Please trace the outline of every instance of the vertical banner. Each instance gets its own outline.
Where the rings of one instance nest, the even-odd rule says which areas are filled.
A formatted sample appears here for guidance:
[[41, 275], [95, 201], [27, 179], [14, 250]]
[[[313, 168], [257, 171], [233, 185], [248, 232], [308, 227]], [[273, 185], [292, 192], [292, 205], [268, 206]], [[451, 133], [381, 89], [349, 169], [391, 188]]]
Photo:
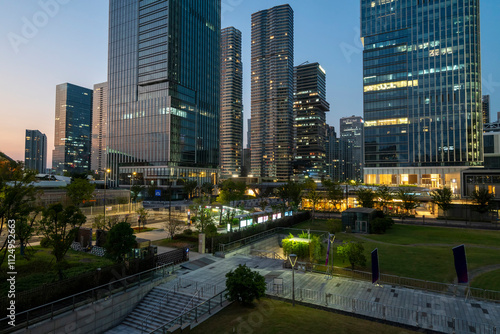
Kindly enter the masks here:
[[328, 243], [327, 252], [325, 266], [328, 266], [330, 251], [331, 244], [330, 233], [328, 236]]
[[378, 248], [377, 248], [371, 252], [372, 273], [372, 284], [376, 283], [379, 279], [380, 275], [379, 265], [378, 252]]
[[468, 277], [467, 262], [465, 250], [465, 245], [461, 245], [454, 248], [453, 247], [454, 262], [458, 280], [458, 283], [468, 283], [469, 281]]

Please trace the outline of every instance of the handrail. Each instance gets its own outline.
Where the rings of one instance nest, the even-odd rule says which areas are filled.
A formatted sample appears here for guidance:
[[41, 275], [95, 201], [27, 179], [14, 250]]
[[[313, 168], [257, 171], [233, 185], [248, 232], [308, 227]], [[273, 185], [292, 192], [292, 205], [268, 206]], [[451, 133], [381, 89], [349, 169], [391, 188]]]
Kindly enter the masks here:
[[[97, 299], [97, 291], [105, 289], [109, 291], [111, 296], [112, 292], [109, 290], [110, 284], [123, 283], [132, 278], [139, 277], [140, 282], [140, 276], [153, 272], [159, 271], [164, 269], [170, 266], [176, 266], [173, 262], [167, 264], [144, 271], [133, 275], [127, 276], [118, 280], [86, 290], [70, 296], [62, 298], [58, 300], [39, 306], [30, 309], [16, 314], [16, 318], [21, 318], [22, 315], [27, 315], [27, 325], [32, 322], [29, 316], [30, 312], [32, 313], [37, 310], [44, 308], [50, 309], [50, 312], [46, 312], [53, 318], [54, 312], [54, 305], [60, 303], [70, 301], [73, 306], [73, 310], [75, 306], [74, 304], [77, 297], [87, 294], [90, 294]], [[0, 323], [2, 323], [9, 320], [9, 318], [5, 317], [0, 319]], [[20, 324], [16, 326], [16, 331], [23, 327], [24, 324]], [[124, 283], [125, 289], [128, 287], [126, 283]], [[47, 316], [45, 314], [39, 317]]]
[[163, 329], [167, 329], [176, 324], [180, 321], [181, 327], [182, 325], [182, 317], [186, 314], [194, 310], [197, 312], [198, 308], [208, 303], [209, 304], [209, 308], [207, 312], [203, 313], [197, 314], [197, 316], [201, 316], [212, 311], [210, 305], [211, 301], [219, 297], [221, 299], [220, 303], [222, 307], [222, 298], [223, 294], [228, 290], [226, 289], [209, 299], [201, 303], [195, 307], [183, 313], [174, 319], [169, 322], [164, 324], [149, 332], [148, 334], [151, 334]]
[[273, 251], [259, 250], [252, 249], [251, 252], [251, 254], [255, 252], [256, 254], [257, 252], [256, 256], [261, 257], [270, 258], [266, 255], [271, 255], [271, 259], [281, 260], [285, 261], [286, 260], [277, 253]]
[[168, 289], [166, 293], [160, 298], [160, 302], [159, 305], [158, 305], [150, 311], [144, 320], [142, 321], [141, 326], [141, 333], [142, 333], [144, 328], [144, 324], [150, 317], [154, 311], [159, 308], [160, 313], [161, 311], [161, 306], [166, 296], [167, 298], [167, 304], [168, 302], [168, 294], [171, 293], [175, 293], [175, 287], [174, 285], [174, 289]]
[[[182, 311], [181, 310], [181, 315], [185, 313], [186, 310], [190, 304], [191, 303], [193, 303], [194, 306], [194, 303], [193, 302], [195, 297], [198, 297], [199, 299], [199, 292], [201, 291], [197, 290], [196, 290], [189, 302], [188, 302]], [[191, 307], [194, 308], [194, 307], [195, 306]]]

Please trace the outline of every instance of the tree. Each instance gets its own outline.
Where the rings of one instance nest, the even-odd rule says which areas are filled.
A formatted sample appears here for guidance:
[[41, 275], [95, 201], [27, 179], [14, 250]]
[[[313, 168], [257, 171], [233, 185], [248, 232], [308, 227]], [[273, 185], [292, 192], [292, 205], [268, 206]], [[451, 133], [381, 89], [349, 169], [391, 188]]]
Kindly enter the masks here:
[[373, 207], [375, 203], [375, 192], [372, 190], [368, 188], [361, 188], [356, 191], [356, 194], [360, 203], [362, 207], [367, 208], [373, 208]]
[[481, 188], [479, 189], [474, 191], [471, 195], [471, 196], [473, 203], [477, 206], [473, 209], [480, 213], [485, 213], [489, 211], [491, 203], [494, 198], [495, 197], [491, 194], [490, 194], [487, 188]]
[[126, 254], [128, 254], [132, 251], [136, 244], [136, 236], [133, 234], [134, 232], [129, 223], [125, 222], [120, 222], [113, 227], [108, 233], [104, 247], [106, 250], [106, 255], [118, 263], [123, 262]]
[[311, 203], [312, 205], [312, 213], [311, 218], [314, 223], [315, 213], [316, 207], [319, 202], [322, 198], [315, 188], [314, 189], [310, 189], [306, 197]]
[[[16, 223], [16, 228], [21, 232], [24, 239], [21, 243], [21, 250], [24, 251], [24, 246], [32, 235], [31, 229], [26, 226], [32, 219], [32, 213], [37, 210], [36, 202], [39, 191], [31, 184], [34, 180], [35, 173], [31, 171], [27, 172], [23, 171], [23, 164], [19, 162], [17, 163], [12, 161], [4, 160], [0, 162], [0, 235], [3, 235], [9, 220], [14, 220]], [[1, 258], [0, 266], [6, 258], [7, 252], [7, 244], [8, 238], [5, 238], [2, 243], [0, 249]]]
[[387, 207], [388, 203], [392, 202], [393, 198], [392, 194], [388, 186], [384, 185], [379, 187], [378, 187], [375, 193], [378, 198], [379, 198], [381, 207], [385, 211], [383, 212], [387, 212]]
[[238, 301], [247, 304], [251, 303], [254, 299], [258, 300], [265, 295], [266, 287], [265, 278], [257, 272], [252, 270], [245, 265], [240, 265], [234, 270], [226, 274], [226, 286], [228, 291], [225, 296], [231, 301]]
[[169, 234], [171, 239], [176, 235], [177, 231], [179, 231], [182, 227], [184, 224], [184, 222], [178, 219], [174, 218], [171, 218], [165, 222], [164, 225], [164, 226]]
[[366, 258], [363, 253], [364, 253], [364, 246], [359, 242], [355, 242], [351, 241], [349, 242], [345, 242], [341, 245], [337, 247], [337, 254], [340, 258], [348, 260], [352, 267], [353, 271], [356, 264], [363, 267], [366, 265]]
[[327, 189], [327, 196], [329, 200], [333, 202], [335, 210], [339, 209], [338, 208], [337, 206], [344, 200], [344, 192], [340, 184], [332, 182], [332, 181], [328, 179], [321, 182]]
[[19, 240], [20, 252], [20, 256], [25, 256], [25, 248], [31, 238], [35, 232], [35, 226], [36, 220], [38, 216], [42, 209], [39, 207], [35, 207], [29, 216], [23, 216], [20, 220], [16, 220], [15, 225], [15, 229], [16, 239]]
[[404, 188], [400, 188], [398, 191], [397, 198], [401, 200], [402, 201], [401, 205], [404, 210], [408, 213], [409, 213], [413, 210], [418, 206], [418, 202], [416, 198], [416, 195], [405, 190]]
[[188, 199], [191, 199], [194, 192], [198, 185], [197, 181], [191, 180], [184, 180], [183, 187], [183, 188], [185, 192], [188, 196]]
[[85, 223], [86, 218], [78, 207], [72, 206], [64, 207], [61, 203], [51, 205], [42, 211], [42, 218], [38, 224], [38, 230], [48, 241], [53, 250], [52, 253], [56, 259], [56, 267], [59, 273], [59, 277], [62, 281], [62, 273], [63, 261], [65, 256], [76, 236], [81, 225]]
[[70, 184], [66, 188], [67, 195], [70, 199], [73, 205], [79, 206], [84, 201], [90, 200], [95, 189], [95, 185], [90, 183], [89, 180], [80, 178], [74, 178]]
[[243, 199], [245, 194], [246, 188], [246, 184], [243, 182], [236, 182], [230, 179], [223, 181], [220, 187], [220, 193], [218, 199], [217, 197], [217, 202], [224, 204], [230, 204], [230, 202], [239, 200]]
[[[200, 189], [203, 195], [207, 196], [211, 199], [214, 187], [214, 185], [213, 184], [209, 182], [206, 182], [202, 184], [201, 189]], [[211, 203], [211, 200], [210, 201]]]
[[213, 223], [212, 219], [211, 210], [206, 208], [200, 207], [202, 208], [199, 208], [196, 216], [192, 218], [199, 232], [204, 233], [205, 233], [205, 228], [211, 223]]
[[452, 198], [452, 192], [450, 188], [444, 187], [446, 188], [441, 189], [437, 189], [431, 192], [432, 203], [436, 204], [443, 212], [445, 216], [445, 217], [447, 221], [447, 213], [450, 208], [451, 208]]
[[144, 229], [147, 222], [147, 220], [149, 213], [145, 208], [142, 207], [138, 209], [136, 211], [139, 216], [138, 221], [139, 233], [141, 228], [141, 222], [143, 226]]
[[144, 188], [143, 186], [135, 184], [131, 188], [131, 198], [132, 202], [136, 202], [138, 197]]
[[284, 185], [278, 188], [278, 196], [286, 200], [288, 204], [296, 209], [302, 201], [302, 192], [304, 188], [304, 184], [297, 182], [289, 181]]

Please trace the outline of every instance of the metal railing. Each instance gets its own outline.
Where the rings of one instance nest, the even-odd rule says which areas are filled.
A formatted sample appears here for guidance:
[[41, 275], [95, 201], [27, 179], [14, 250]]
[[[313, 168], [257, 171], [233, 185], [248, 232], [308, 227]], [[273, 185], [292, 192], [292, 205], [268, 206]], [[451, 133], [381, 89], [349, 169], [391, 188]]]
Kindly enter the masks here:
[[[385, 320], [412, 326], [424, 329], [430, 329], [447, 333], [470, 333], [497, 334], [497, 327], [492, 324], [481, 323], [437, 314], [433, 314], [428, 311], [422, 311], [405, 308], [384, 305], [380, 303], [344, 296], [309, 289], [295, 288], [295, 296], [296, 300], [306, 303], [314, 304], [351, 313]], [[267, 286], [267, 294], [271, 296], [276, 296], [287, 299], [291, 299], [292, 293], [292, 288], [288, 285], [277, 285], [270, 282]]]
[[209, 283], [202, 283], [192, 280], [181, 277], [177, 279], [176, 285], [179, 290], [181, 288], [186, 289], [192, 287], [194, 291], [200, 291], [201, 297], [208, 296], [213, 296], [227, 289], [225, 286], [221, 286]]
[[219, 247], [219, 251], [222, 252], [227, 253], [233, 251], [250, 244], [258, 240], [263, 239], [278, 233], [283, 228], [275, 228], [270, 230], [259, 233], [252, 236], [241, 239], [225, 244], [220, 244]]
[[224, 302], [228, 300], [225, 295], [227, 290], [224, 290], [211, 298], [191, 309], [186, 311], [179, 316], [173, 320], [155, 329], [148, 334], [162, 334], [166, 333], [173, 327], [177, 325], [182, 328], [183, 326], [194, 322], [198, 322], [198, 318], [203, 316], [207, 314], [211, 314], [213, 309], [219, 307], [223, 308]]
[[165, 300], [167, 304], [169, 300], [168, 295], [170, 294], [174, 294], [177, 287], [175, 285], [173, 290], [169, 289], [160, 299], [159, 303], [156, 307], [152, 309], [144, 319], [141, 324], [141, 333], [146, 329], [145, 325], [153, 314], [154, 313], [156, 314], [161, 312], [162, 310], [162, 305]]
[[250, 249], [250, 256], [254, 256], [262, 258], [266, 258], [285, 261], [287, 259], [285, 259], [277, 253], [273, 251], [269, 251], [252, 249], [251, 251]]
[[56, 316], [69, 311], [73, 311], [77, 308], [90, 303], [96, 302], [101, 299], [108, 298], [118, 293], [127, 291], [127, 290], [145, 283], [150, 282], [168, 277], [175, 272], [175, 265], [172, 263], [144, 271], [140, 273], [115, 280], [111, 282], [50, 303], [33, 308], [16, 314], [16, 326], [12, 327], [8, 325], [9, 318], [5, 317], [0, 320], [0, 332], [7, 333], [17, 331], [30, 325], [48, 319], [52, 319]]

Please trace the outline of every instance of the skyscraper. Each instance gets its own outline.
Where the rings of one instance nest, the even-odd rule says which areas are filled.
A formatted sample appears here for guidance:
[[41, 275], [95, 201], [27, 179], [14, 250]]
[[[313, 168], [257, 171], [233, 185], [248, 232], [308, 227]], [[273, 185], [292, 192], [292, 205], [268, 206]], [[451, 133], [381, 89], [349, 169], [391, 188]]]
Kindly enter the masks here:
[[343, 180], [350, 180], [363, 181], [363, 174], [362, 170], [363, 166], [363, 119], [359, 116], [352, 116], [350, 117], [345, 117], [340, 119], [341, 154], [345, 165], [344, 176]]
[[340, 159], [339, 150], [339, 143], [336, 132], [334, 127], [327, 125], [326, 128], [326, 139], [325, 143], [326, 149], [326, 164], [327, 178], [336, 182], [340, 181], [339, 168], [340, 162], [339, 164]]
[[294, 62], [294, 18], [292, 8], [288, 5], [281, 5], [252, 14], [251, 79], [251, 127], [252, 131], [251, 154], [251, 174], [256, 177], [261, 177], [266, 180], [288, 180], [292, 173], [293, 137], [293, 92]]
[[46, 171], [47, 165], [46, 161], [47, 157], [47, 139], [46, 135], [42, 133], [38, 130], [26, 130], [25, 143], [25, 169], [38, 171], [36, 172], [41, 173], [45, 173]]
[[490, 95], [483, 95], [482, 98], [482, 110], [483, 124], [486, 124], [490, 123]]
[[300, 178], [306, 176], [319, 180], [326, 175], [326, 119], [325, 112], [329, 112], [329, 105], [326, 99], [326, 73], [319, 63], [313, 63], [311, 64], [306, 64], [295, 67], [295, 96], [294, 103], [295, 129], [295, 140], [296, 144], [294, 164], [295, 175]]
[[136, 172], [137, 178], [148, 184], [167, 185], [173, 180], [183, 178], [195, 180], [200, 183], [215, 182], [219, 163], [220, 43], [221, 0], [179, 0], [161, 1], [111, 0], [110, 5], [108, 77], [109, 96], [108, 125], [108, 166], [111, 170], [111, 178], [115, 181], [126, 183], [130, 174]]
[[433, 187], [450, 186], [453, 181], [460, 180], [460, 170], [483, 164], [480, 35], [479, 0], [461, 1], [448, 0], [430, 1], [401, 0], [397, 1], [373, 0], [361, 0], [361, 34], [363, 43], [365, 146], [365, 182], [380, 184], [415, 184]]
[[87, 172], [90, 168], [91, 133], [92, 111], [92, 104], [93, 90], [81, 87], [68, 83], [57, 85], [56, 90], [55, 127], [54, 148], [52, 160], [52, 167], [58, 174], [69, 173], [82, 173]]
[[243, 107], [242, 100], [243, 96], [242, 83], [243, 77], [242, 66], [241, 43], [242, 39], [241, 32], [232, 26], [221, 30], [221, 99], [220, 104], [221, 108], [220, 113], [220, 158], [221, 178], [225, 179], [235, 176], [241, 176], [243, 141]]
[[101, 171], [101, 172], [106, 170], [106, 144], [107, 110], [108, 88], [107, 82], [94, 85], [93, 98], [92, 125], [92, 141], [91, 164], [91, 170], [96, 172]]

